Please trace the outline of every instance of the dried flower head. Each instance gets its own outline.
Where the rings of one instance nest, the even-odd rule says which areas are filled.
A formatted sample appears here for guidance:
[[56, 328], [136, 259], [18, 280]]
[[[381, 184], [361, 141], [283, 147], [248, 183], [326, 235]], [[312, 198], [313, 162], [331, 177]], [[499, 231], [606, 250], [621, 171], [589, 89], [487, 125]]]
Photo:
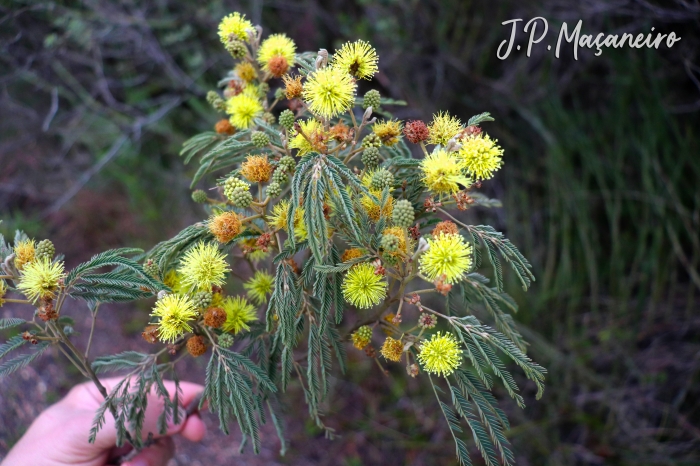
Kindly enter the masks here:
[[335, 139], [335, 140], [340, 143], [353, 141], [352, 140], [354, 132], [351, 128], [341, 121], [334, 125], [330, 128], [329, 134], [331, 138]]
[[282, 75], [283, 82], [285, 86], [285, 95], [287, 99], [291, 100], [302, 96], [303, 89], [302, 80], [302, 76], [292, 76], [288, 74]]
[[223, 18], [219, 25], [218, 31], [221, 42], [226, 45], [232, 37], [246, 42], [250, 39], [246, 30], [253, 29], [252, 23], [245, 18], [245, 15], [235, 12]]
[[439, 112], [433, 116], [433, 119], [429, 127], [429, 137], [428, 142], [431, 144], [440, 144], [444, 146], [451, 139], [459, 133], [462, 129], [462, 122], [457, 118], [452, 116], [447, 112]]
[[438, 237], [442, 233], [449, 235], [454, 234], [458, 234], [459, 230], [456, 224], [450, 220], [446, 220], [438, 223], [435, 227], [432, 232], [433, 237]]
[[254, 119], [262, 114], [264, 109], [257, 97], [250, 95], [249, 92], [243, 92], [227, 100], [226, 105], [226, 113], [230, 115], [230, 123], [238, 129], [246, 129], [252, 125]]
[[303, 98], [312, 112], [325, 118], [331, 118], [351, 108], [354, 103], [356, 84], [353, 78], [341, 69], [333, 67], [326, 67], [317, 70], [309, 75], [304, 86], [303, 94]]
[[493, 140], [487, 135], [473, 137], [469, 137], [461, 140], [462, 146], [458, 152], [458, 156], [464, 163], [464, 165], [470, 175], [475, 179], [480, 180], [484, 180], [492, 178], [494, 174], [502, 165], [503, 149], [497, 145], [497, 140]]
[[181, 286], [185, 289], [199, 290], [200, 291], [210, 290], [213, 285], [220, 286], [225, 283], [225, 273], [230, 270], [226, 262], [225, 255], [220, 252], [216, 244], [201, 241], [193, 247], [190, 248], [180, 262], [180, 266], [177, 270], [181, 277]]
[[14, 247], [13, 251], [15, 255], [15, 259], [14, 263], [17, 270], [21, 272], [25, 265], [30, 263], [34, 261], [36, 257], [36, 242], [30, 239], [26, 239], [17, 242]]
[[231, 135], [235, 134], [236, 130], [234, 126], [230, 122], [228, 119], [220, 119], [215, 125], [215, 131], [219, 134]]
[[29, 301], [35, 303], [42, 299], [47, 299], [54, 298], [58, 290], [60, 281], [64, 275], [64, 266], [63, 262], [51, 262], [46, 256], [23, 265], [17, 289], [23, 293]]
[[207, 223], [209, 230], [220, 243], [225, 244], [229, 242], [241, 233], [242, 229], [242, 224], [239, 216], [236, 212], [228, 211], [211, 216]]
[[449, 153], [443, 149], [438, 149], [426, 157], [421, 162], [421, 167], [423, 174], [423, 182], [429, 190], [437, 194], [450, 194], [460, 190], [460, 185], [465, 186], [469, 186], [471, 182], [463, 173], [464, 166], [462, 161], [457, 157]]
[[373, 132], [379, 137], [384, 145], [388, 146], [392, 146], [399, 142], [402, 129], [402, 122], [395, 120], [390, 120], [386, 121], [382, 120], [382, 121], [375, 123], [372, 128]]
[[250, 328], [248, 324], [253, 321], [258, 319], [255, 311], [255, 307], [244, 298], [240, 296], [228, 297], [223, 301], [223, 308], [226, 313], [226, 320], [222, 327], [224, 331], [236, 334], [244, 330], [249, 330]]
[[255, 183], [265, 183], [269, 180], [273, 170], [273, 167], [268, 160], [267, 155], [263, 156], [257, 155], [249, 155], [241, 166], [241, 174], [249, 181]]
[[197, 357], [203, 355], [206, 351], [206, 341], [202, 336], [196, 335], [191, 337], [187, 340], [186, 347], [188, 351], [193, 357]]
[[358, 79], [371, 79], [378, 70], [378, 57], [375, 49], [368, 43], [362, 40], [345, 43], [333, 56], [331, 66], [339, 69], [353, 76]]
[[438, 332], [429, 340], [424, 341], [421, 346], [418, 358], [425, 371], [445, 377], [453, 373], [456, 368], [459, 367], [462, 361], [462, 352], [459, 347], [458, 343], [452, 334], [448, 333], [442, 334]]
[[410, 121], [404, 126], [403, 132], [407, 139], [412, 143], [417, 144], [426, 141], [430, 137], [430, 132], [428, 128], [424, 122], [420, 120], [413, 120], [415, 121]]
[[180, 337], [187, 332], [193, 331], [188, 322], [196, 318], [197, 314], [196, 308], [194, 303], [189, 296], [183, 295], [169, 294], [157, 301], [151, 316], [158, 317], [159, 321], [155, 323], [158, 327], [158, 334], [161, 341], [173, 343]]
[[261, 270], [258, 270], [253, 277], [244, 284], [244, 288], [247, 292], [248, 296], [255, 304], [259, 306], [267, 302], [267, 296], [272, 293], [274, 284], [274, 277], [265, 271]]
[[446, 283], [453, 284], [460, 280], [469, 269], [472, 263], [472, 247], [470, 243], [467, 243], [461, 235], [442, 233], [433, 239], [428, 239], [429, 249], [420, 256], [420, 271], [431, 280], [435, 280], [444, 274]]
[[219, 328], [226, 322], [227, 316], [226, 312], [220, 307], [210, 307], [204, 314], [203, 318], [204, 324], [210, 327], [215, 328]]
[[294, 41], [283, 34], [273, 34], [263, 41], [258, 51], [257, 59], [263, 70], [270, 72], [274, 77], [280, 77], [284, 75], [290, 67], [294, 64], [296, 47]]
[[391, 337], [387, 337], [381, 348], [380, 352], [385, 359], [390, 360], [395, 362], [399, 362], [403, 353], [403, 344], [401, 340], [397, 340]]
[[142, 334], [142, 338], [147, 342], [153, 344], [157, 342], [159, 338], [158, 325], [149, 325], [144, 328]]
[[369, 263], [363, 263], [352, 266], [344, 278], [342, 285], [342, 290], [345, 300], [359, 308], [369, 308], [377, 304], [385, 298], [387, 285], [384, 277], [375, 273], [375, 267]]
[[364, 254], [363, 250], [362, 250], [358, 248], [350, 248], [346, 250], [342, 254], [341, 258], [341, 262], [345, 262], [358, 258], [362, 257]]

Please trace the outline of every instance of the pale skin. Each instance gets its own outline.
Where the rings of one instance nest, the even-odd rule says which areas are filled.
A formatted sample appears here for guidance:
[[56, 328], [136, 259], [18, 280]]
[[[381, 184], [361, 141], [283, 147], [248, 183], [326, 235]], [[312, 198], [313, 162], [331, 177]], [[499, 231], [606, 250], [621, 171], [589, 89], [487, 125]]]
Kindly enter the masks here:
[[[103, 398], [92, 383], [84, 383], [73, 388], [64, 398], [41, 413], [3, 461], [2, 466], [24, 466], [28, 465], [59, 466], [71, 465], [84, 466], [103, 466], [117, 463], [116, 459], [127, 453], [128, 449], [123, 448], [118, 450], [116, 446], [116, 432], [113, 419], [108, 412], [105, 425], [98, 434], [93, 444], [88, 443], [88, 436], [95, 413]], [[132, 466], [165, 466], [174, 453], [174, 444], [172, 436], [179, 435], [191, 441], [199, 442], [203, 437], [206, 430], [204, 423], [197, 414], [186, 417], [178, 426], [170, 422], [166, 436], [155, 435], [158, 441], [121, 465]], [[157, 420], [162, 410], [163, 403], [153, 392], [150, 396], [143, 429], [145, 439], [149, 432], [158, 433]], [[203, 390], [201, 385], [181, 381], [180, 386], [182, 392], [181, 403], [185, 407], [192, 403]], [[108, 391], [121, 380], [119, 378], [100, 380]], [[172, 395], [175, 389], [174, 382], [164, 381], [168, 392]]]

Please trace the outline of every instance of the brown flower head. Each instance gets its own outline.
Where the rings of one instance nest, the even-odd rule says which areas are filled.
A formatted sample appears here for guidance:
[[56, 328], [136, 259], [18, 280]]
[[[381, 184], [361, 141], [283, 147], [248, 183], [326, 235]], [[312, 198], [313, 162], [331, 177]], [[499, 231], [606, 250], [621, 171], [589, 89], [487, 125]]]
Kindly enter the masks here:
[[214, 328], [219, 328], [223, 325], [226, 320], [227, 316], [225, 311], [221, 308], [217, 307], [209, 308], [204, 315], [204, 323], [208, 326]]
[[335, 125], [330, 128], [330, 136], [338, 142], [340, 143], [345, 142], [350, 142], [353, 137], [353, 130], [346, 125], [341, 121]]
[[438, 223], [433, 230], [432, 233], [433, 236], [438, 237], [441, 233], [448, 234], [458, 234], [458, 228], [456, 224], [451, 221], [447, 220]]
[[289, 68], [289, 64], [287, 60], [284, 56], [278, 55], [271, 58], [268, 63], [268, 67], [272, 75], [277, 78], [281, 77], [286, 74]]
[[231, 135], [235, 134], [236, 130], [230, 123], [229, 119], [221, 119], [216, 123], [215, 127], [215, 131], [219, 134]]
[[142, 338], [147, 342], [153, 344], [157, 343], [159, 339], [158, 326], [156, 325], [147, 325], [142, 333]]
[[423, 121], [419, 120], [415, 120], [407, 123], [403, 130], [403, 132], [407, 139], [412, 143], [417, 144], [426, 141], [429, 137], [429, 130], [427, 126]]
[[233, 97], [239, 94], [244, 90], [245, 85], [241, 80], [231, 79], [227, 87], [224, 91], [224, 97], [229, 98]]
[[267, 156], [251, 155], [246, 158], [246, 161], [241, 164], [241, 174], [249, 181], [256, 183], [261, 183], [269, 181], [271, 175], [273, 170], [273, 167], [268, 160]]
[[194, 357], [200, 356], [206, 352], [206, 346], [204, 338], [201, 336], [194, 336], [189, 338], [186, 344], [186, 346], [190, 354]]
[[481, 128], [479, 126], [473, 125], [469, 125], [471, 126], [468, 126], [463, 130], [462, 131], [458, 137], [458, 139], [473, 137], [479, 136], [482, 132]]
[[207, 224], [210, 231], [220, 243], [225, 244], [229, 242], [241, 232], [242, 228], [241, 220], [237, 213], [230, 211], [220, 213], [211, 217]]
[[285, 74], [282, 78], [285, 86], [285, 92], [286, 98], [290, 100], [298, 98], [302, 95], [303, 89], [302, 80], [302, 76], [297, 76], [293, 77], [289, 74]]

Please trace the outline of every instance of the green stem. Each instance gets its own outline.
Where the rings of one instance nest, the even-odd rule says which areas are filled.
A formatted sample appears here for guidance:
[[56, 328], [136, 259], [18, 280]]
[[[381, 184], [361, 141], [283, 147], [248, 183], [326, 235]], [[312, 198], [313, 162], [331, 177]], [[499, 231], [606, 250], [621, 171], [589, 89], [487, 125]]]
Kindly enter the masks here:
[[31, 304], [31, 302], [27, 300], [17, 299], [6, 298], [5, 300], [4, 298], [4, 302], [9, 303], [27, 304]]

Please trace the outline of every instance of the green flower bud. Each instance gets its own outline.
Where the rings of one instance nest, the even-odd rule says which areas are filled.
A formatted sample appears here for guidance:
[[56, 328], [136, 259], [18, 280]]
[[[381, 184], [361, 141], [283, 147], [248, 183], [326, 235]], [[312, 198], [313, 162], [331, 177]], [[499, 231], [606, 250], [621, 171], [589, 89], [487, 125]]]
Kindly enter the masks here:
[[380, 169], [375, 172], [372, 176], [371, 183], [371, 188], [377, 190], [382, 190], [386, 187], [392, 188], [394, 181], [394, 177], [392, 173], [385, 169]]
[[269, 136], [265, 133], [260, 131], [254, 131], [251, 136], [251, 140], [256, 148], [263, 148], [267, 146], [270, 142]]
[[381, 94], [376, 90], [369, 90], [364, 96], [363, 102], [362, 104], [362, 108], [366, 109], [371, 106], [375, 111], [379, 108], [381, 100]]
[[414, 210], [412, 204], [407, 200], [403, 199], [397, 201], [394, 206], [392, 214], [392, 218], [394, 225], [406, 228], [410, 227], [414, 221]]
[[280, 125], [289, 131], [294, 126], [295, 118], [294, 113], [289, 109], [282, 111], [280, 115], [278, 120]]

